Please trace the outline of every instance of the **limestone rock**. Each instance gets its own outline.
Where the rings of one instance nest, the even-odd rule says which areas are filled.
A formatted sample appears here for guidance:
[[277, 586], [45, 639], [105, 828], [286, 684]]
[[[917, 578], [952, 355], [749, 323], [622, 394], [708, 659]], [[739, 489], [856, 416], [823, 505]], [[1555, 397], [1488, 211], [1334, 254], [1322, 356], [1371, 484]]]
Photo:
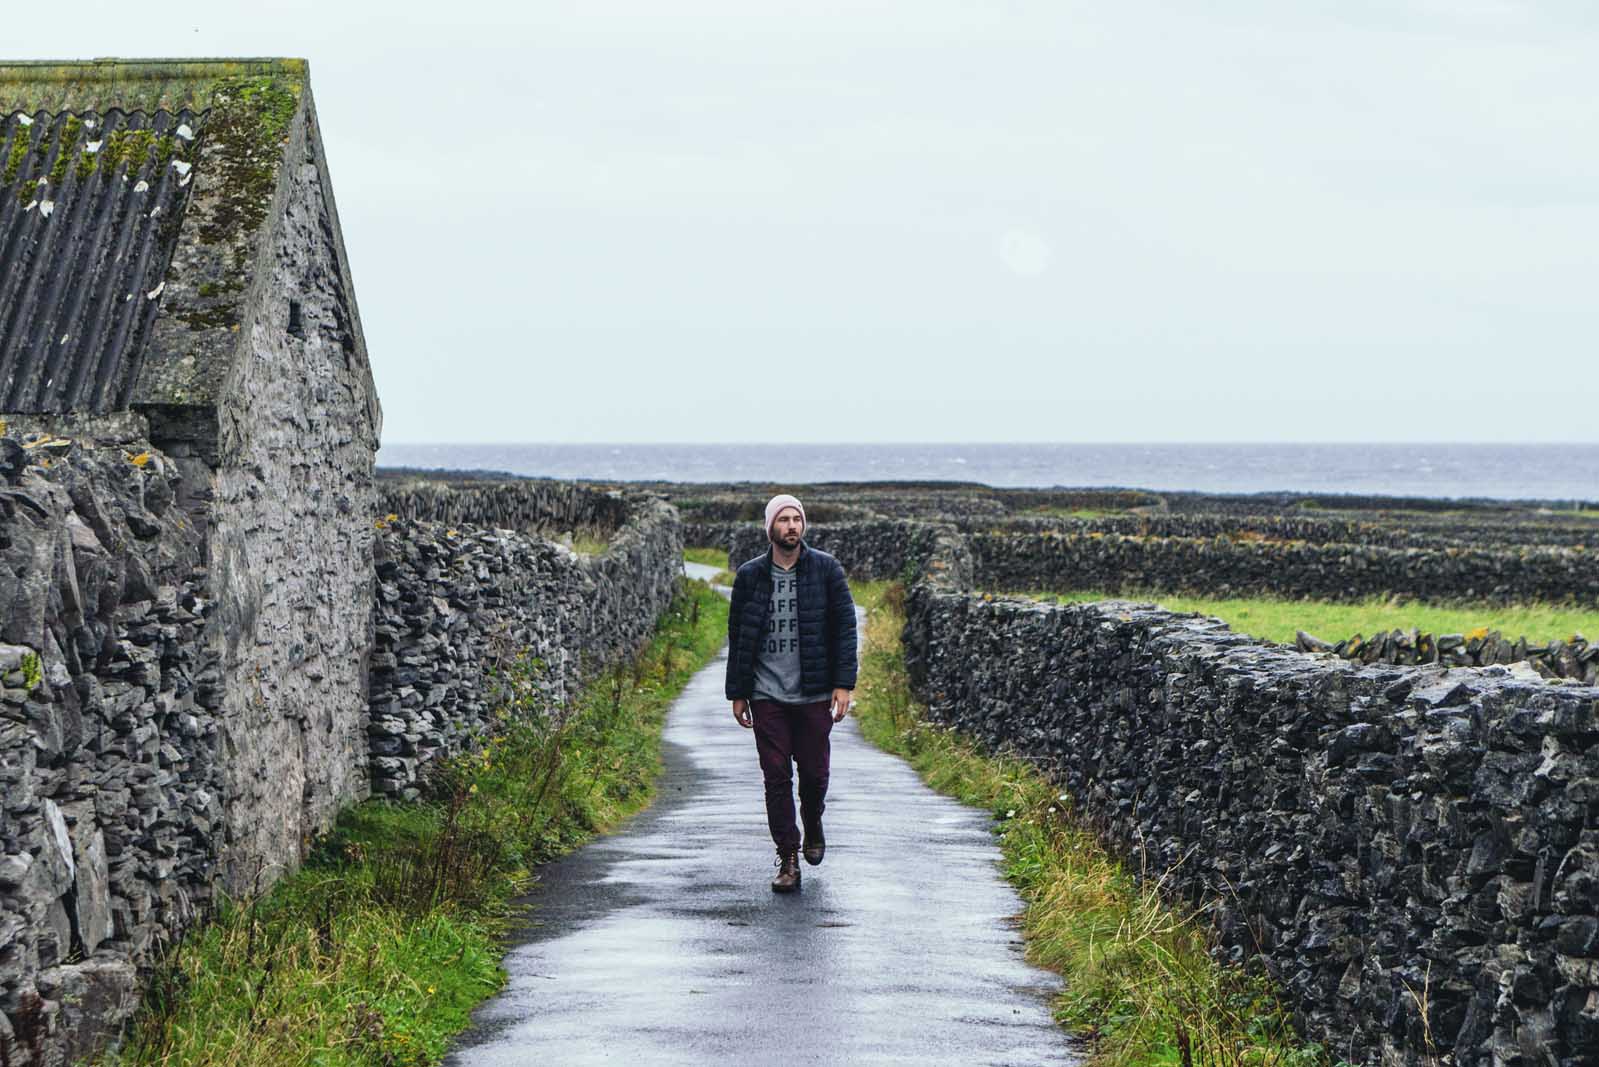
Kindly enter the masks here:
[[130, 962], [116, 960], [90, 960], [57, 967], [41, 975], [40, 986], [51, 990], [53, 1000], [71, 1009], [60, 1011], [57, 1021], [60, 1056], [65, 1064], [77, 1063], [100, 1049], [107, 1039], [115, 1035], [138, 1006], [137, 972]]
[[98, 827], [87, 821], [80, 821], [72, 832], [73, 850], [76, 863], [76, 911], [79, 934], [85, 954], [93, 954], [102, 942], [115, 936], [110, 897], [110, 880], [104, 835]]

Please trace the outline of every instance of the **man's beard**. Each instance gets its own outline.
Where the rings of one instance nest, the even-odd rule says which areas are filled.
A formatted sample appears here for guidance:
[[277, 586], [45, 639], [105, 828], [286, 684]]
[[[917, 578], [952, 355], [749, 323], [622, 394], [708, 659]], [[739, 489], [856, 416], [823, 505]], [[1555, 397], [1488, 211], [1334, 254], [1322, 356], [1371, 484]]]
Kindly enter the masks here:
[[786, 547], [795, 547], [799, 543], [801, 536], [799, 533], [778, 534], [778, 543]]

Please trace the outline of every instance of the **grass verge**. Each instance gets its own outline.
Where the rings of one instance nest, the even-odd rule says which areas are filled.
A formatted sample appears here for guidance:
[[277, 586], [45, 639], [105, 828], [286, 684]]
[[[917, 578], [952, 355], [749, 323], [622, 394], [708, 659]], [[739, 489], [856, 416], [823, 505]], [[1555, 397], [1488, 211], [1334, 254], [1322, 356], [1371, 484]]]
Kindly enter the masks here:
[[633, 661], [606, 671], [564, 709], [543, 703], [537, 661], [516, 663], [502, 674], [507, 695], [483, 750], [442, 767], [425, 803], [367, 802], [347, 812], [302, 868], [259, 899], [225, 904], [161, 963], [129, 1039], [112, 1062], [122, 1065], [228, 1065], [232, 1067], [420, 1067], [440, 1061], [450, 1037], [465, 1027], [471, 1008], [502, 985], [501, 938], [515, 898], [526, 890], [539, 863], [569, 850], [647, 806], [660, 765], [660, 737], [667, 707], [692, 674], [716, 654], [726, 633], [727, 602], [702, 582], [685, 582], [652, 639]]
[[1599, 638], [1599, 610], [1535, 603], [1516, 605], [1471, 604], [1436, 605], [1372, 598], [1353, 603], [1265, 598], [1215, 598], [1180, 596], [1145, 592], [1114, 594], [1092, 591], [1002, 594], [1061, 604], [1113, 599], [1154, 602], [1169, 610], [1213, 615], [1226, 621], [1235, 631], [1290, 645], [1299, 629], [1333, 643], [1358, 634], [1368, 636], [1397, 629], [1446, 634], [1497, 631], [1511, 639], [1523, 635], [1530, 644], [1544, 645], [1551, 640], [1568, 640], [1576, 634]]
[[1204, 925], [1163, 899], [1159, 877], [1134, 878], [1072, 814], [1069, 798], [1029, 761], [1006, 755], [988, 756], [961, 735], [926, 722], [911, 698], [899, 636], [904, 626], [903, 589], [898, 583], [852, 582], [852, 592], [868, 613], [856, 708], [864, 735], [879, 747], [904, 757], [931, 787], [993, 813], [1006, 875], [1027, 903], [1022, 920], [1028, 960], [1062, 974], [1066, 985], [1052, 1007], [1057, 1021], [1091, 1040], [1093, 1062], [1100, 1067], [1209, 1064], [1260, 1067], [1309, 1067], [1329, 1062], [1321, 1048], [1301, 1043], [1262, 976], [1214, 962]]
[[729, 555], [728, 550], [721, 548], [697, 546], [684, 548], [684, 558], [688, 561], [719, 568], [718, 573], [712, 580], [714, 584], [731, 585], [735, 575], [728, 567]]

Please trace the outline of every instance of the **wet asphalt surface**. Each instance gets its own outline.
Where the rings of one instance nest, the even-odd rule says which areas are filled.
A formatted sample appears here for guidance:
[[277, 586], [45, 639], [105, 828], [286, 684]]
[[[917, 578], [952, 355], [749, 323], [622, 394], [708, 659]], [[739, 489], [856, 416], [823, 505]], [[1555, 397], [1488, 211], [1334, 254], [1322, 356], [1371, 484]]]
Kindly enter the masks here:
[[[802, 864], [802, 890], [785, 896], [769, 890], [775, 854], [766, 826], [753, 734], [735, 724], [723, 694], [725, 652], [694, 677], [669, 712], [664, 738], [665, 769], [655, 804], [622, 828], [541, 869], [521, 943], [507, 956], [508, 987], [481, 1007], [446, 1062], [453, 1067], [615, 1064], [1008, 1065], [1076, 1064], [1081, 1059], [1046, 1008], [1059, 978], [1025, 963], [1014, 919], [1022, 903], [1002, 877], [987, 814], [930, 791], [908, 765], [866, 743], [852, 717], [834, 727], [825, 824], [828, 846], [823, 865]], [[686, 565], [692, 577], [715, 571]]]

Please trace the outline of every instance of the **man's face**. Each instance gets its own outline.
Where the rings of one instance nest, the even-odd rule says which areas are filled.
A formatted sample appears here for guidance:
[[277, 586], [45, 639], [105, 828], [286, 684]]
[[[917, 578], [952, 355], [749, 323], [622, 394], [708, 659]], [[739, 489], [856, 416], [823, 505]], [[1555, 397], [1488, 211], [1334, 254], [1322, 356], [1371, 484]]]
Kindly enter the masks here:
[[804, 527], [804, 522], [798, 510], [790, 506], [782, 509], [774, 519], [771, 528], [771, 539], [773, 543], [785, 548], [794, 548], [798, 546]]

